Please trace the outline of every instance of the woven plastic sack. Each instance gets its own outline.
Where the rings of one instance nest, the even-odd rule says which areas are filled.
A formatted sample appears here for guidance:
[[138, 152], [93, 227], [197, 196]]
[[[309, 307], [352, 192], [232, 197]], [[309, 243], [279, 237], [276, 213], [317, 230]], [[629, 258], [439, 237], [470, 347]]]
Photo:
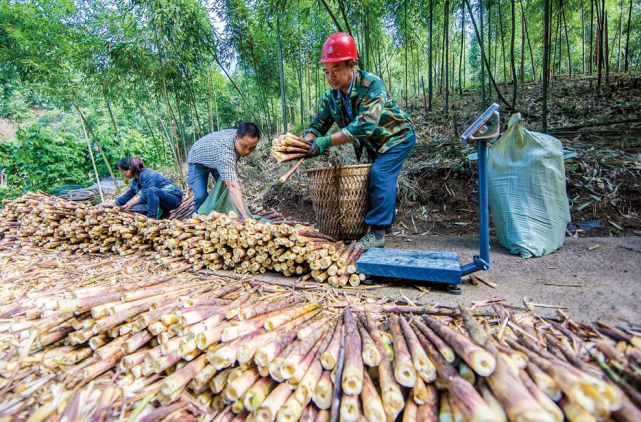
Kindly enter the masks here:
[[[214, 187], [210, 192], [207, 198], [199, 208], [198, 210], [198, 214], [203, 215], [208, 215], [213, 211], [221, 213], [228, 214], [232, 211], [239, 215], [241, 214], [232, 202], [228, 189], [224, 181], [220, 178]], [[272, 221], [259, 216], [255, 216], [250, 213], [248, 208], [246, 205], [246, 211], [252, 218], [264, 223], [270, 223]]]
[[489, 203], [496, 234], [501, 244], [511, 252], [524, 258], [537, 257], [551, 253], [563, 246], [567, 224], [571, 221], [566, 190], [566, 180], [561, 141], [551, 136], [526, 130], [520, 114], [512, 114], [506, 131], [489, 150], [488, 162], [489, 184]]

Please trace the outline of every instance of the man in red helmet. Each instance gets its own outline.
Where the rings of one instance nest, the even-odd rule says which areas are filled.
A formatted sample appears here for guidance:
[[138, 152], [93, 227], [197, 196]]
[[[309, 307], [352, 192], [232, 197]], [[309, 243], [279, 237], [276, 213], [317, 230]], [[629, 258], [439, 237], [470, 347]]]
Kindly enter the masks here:
[[[385, 246], [385, 233], [391, 231], [391, 226], [396, 220], [395, 206], [397, 189], [396, 182], [403, 163], [413, 148], [416, 140], [414, 129], [409, 115], [398, 107], [381, 79], [375, 75], [365, 71], [355, 69], [355, 62], [358, 58], [355, 42], [348, 33], [336, 33], [329, 37], [324, 45], [321, 61], [326, 79], [332, 88], [326, 91], [320, 101], [320, 108], [305, 134], [303, 139], [314, 140], [306, 158], [317, 157], [331, 146], [352, 143], [359, 159], [364, 147], [373, 163], [371, 168], [369, 192], [371, 207], [365, 219], [371, 230], [358, 242], [366, 249]], [[335, 122], [341, 130], [330, 136], [325, 135]]]

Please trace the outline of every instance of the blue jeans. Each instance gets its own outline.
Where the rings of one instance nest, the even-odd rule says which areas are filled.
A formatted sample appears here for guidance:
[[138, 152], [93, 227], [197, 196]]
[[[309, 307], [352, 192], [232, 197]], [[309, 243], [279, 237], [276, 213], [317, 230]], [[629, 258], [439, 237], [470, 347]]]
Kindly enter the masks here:
[[154, 187], [147, 190], [146, 206], [143, 204], [138, 204], [132, 207], [131, 211], [143, 214], [146, 213], [147, 217], [155, 219], [159, 217], [158, 212], [159, 208], [163, 211], [171, 211], [179, 207], [182, 202], [182, 196], [178, 196], [159, 188]]
[[194, 164], [190, 163], [188, 166], [188, 183], [194, 195], [194, 212], [197, 213], [198, 209], [204, 202], [208, 196], [207, 186], [210, 173], [216, 182], [218, 181], [220, 177], [218, 172], [215, 168], [211, 168], [201, 164]]
[[397, 145], [391, 149], [377, 156], [372, 165], [370, 173], [369, 195], [370, 199], [370, 210], [366, 217], [365, 222], [374, 228], [382, 228], [392, 225], [396, 220], [396, 212], [395, 208], [397, 189], [397, 179], [403, 164], [407, 157], [414, 147], [416, 140], [416, 136], [412, 134], [412, 137]]

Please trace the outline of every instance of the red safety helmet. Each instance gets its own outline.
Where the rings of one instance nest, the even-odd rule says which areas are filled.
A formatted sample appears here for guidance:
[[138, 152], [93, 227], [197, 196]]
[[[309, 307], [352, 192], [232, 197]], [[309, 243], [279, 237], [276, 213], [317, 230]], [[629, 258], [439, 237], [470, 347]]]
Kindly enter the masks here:
[[350, 60], [358, 60], [357, 49], [354, 39], [348, 33], [338, 32], [329, 37], [324, 44], [322, 55], [321, 63], [336, 62]]

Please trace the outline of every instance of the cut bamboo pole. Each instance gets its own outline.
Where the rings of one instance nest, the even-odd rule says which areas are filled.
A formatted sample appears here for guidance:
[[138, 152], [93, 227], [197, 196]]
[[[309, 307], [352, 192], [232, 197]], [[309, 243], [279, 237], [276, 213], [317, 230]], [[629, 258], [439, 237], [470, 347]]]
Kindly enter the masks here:
[[338, 358], [338, 354], [340, 347], [342, 328], [343, 323], [342, 320], [339, 320], [334, 332], [333, 336], [328, 347], [321, 357], [321, 361], [323, 368], [330, 371], [334, 369]]
[[386, 416], [381, 399], [370, 376], [367, 371], [364, 371], [363, 376], [363, 384], [361, 397], [364, 415], [369, 422], [386, 422]]
[[244, 371], [242, 375], [228, 383], [227, 390], [226, 388], [228, 399], [234, 401], [241, 399], [248, 389], [252, 387], [259, 378], [259, 376], [257, 368], [252, 368]]
[[254, 412], [262, 404], [266, 397], [270, 395], [271, 391], [275, 388], [278, 383], [274, 380], [270, 378], [260, 378], [254, 385], [247, 390], [243, 397], [243, 402], [247, 411]]
[[496, 359], [489, 353], [473, 343], [467, 338], [461, 334], [449, 328], [428, 316], [423, 316], [424, 322], [448, 344], [452, 347], [461, 358], [480, 376], [486, 377], [492, 374], [496, 366]]
[[389, 319], [390, 331], [392, 335], [394, 344], [394, 353], [395, 365], [394, 372], [397, 382], [407, 388], [415, 387], [417, 377], [415, 368], [413, 364], [412, 359], [405, 337], [403, 336], [399, 322], [399, 318], [396, 314], [391, 314]]
[[331, 380], [331, 371], [325, 370], [322, 374], [320, 379], [317, 384], [314, 391], [313, 400], [316, 405], [319, 409], [330, 409], [332, 401], [332, 394], [334, 389], [333, 384]]
[[161, 392], [168, 396], [187, 385], [192, 380], [194, 376], [204, 368], [207, 362], [207, 355], [202, 355], [192, 361], [184, 367], [165, 378], [161, 387]]
[[347, 306], [344, 312], [344, 342], [345, 364], [342, 373], [342, 388], [344, 393], [348, 395], [357, 395], [361, 393], [363, 380], [363, 364], [360, 334], [355, 319]]
[[412, 362], [418, 374], [425, 382], [430, 383], [434, 381], [437, 377], [436, 368], [423, 349], [416, 335], [407, 321], [403, 318], [399, 318], [400, 324], [409, 349], [412, 357]]
[[371, 336], [378, 348], [381, 355], [381, 361], [377, 368], [378, 368], [381, 396], [385, 413], [388, 420], [395, 420], [398, 414], [403, 410], [405, 403], [399, 385], [394, 376], [394, 372], [382, 338], [379, 332], [370, 319], [370, 315], [366, 314], [364, 321]]
[[[318, 350], [327, 331], [332, 331], [333, 333], [334, 326], [330, 325], [317, 329], [294, 347], [280, 365], [280, 369], [281, 377], [285, 380], [289, 380], [304, 367], [301, 363], [311, 354], [312, 358], [307, 362], [307, 366], [311, 365], [311, 360]], [[300, 378], [291, 382], [297, 384], [300, 380]], [[300, 376], [304, 375], [304, 371], [303, 374], [299, 374]]]
[[377, 347], [369, 334], [361, 322], [357, 321], [358, 326], [362, 344], [362, 355], [363, 363], [371, 367], [377, 367], [381, 361], [381, 357]]
[[[469, 421], [474, 422], [487, 422], [491, 421], [498, 422], [498, 417], [469, 382], [460, 376], [457, 370], [449, 363], [448, 363], [436, 349], [418, 329], [414, 329], [425, 351], [435, 365], [439, 378], [445, 385], [449, 392], [454, 398], [458, 404], [463, 416]], [[441, 396], [441, 407], [444, 407], [443, 401], [445, 400]]]
[[323, 373], [323, 368], [321, 362], [321, 357], [323, 353], [327, 348], [335, 332], [340, 326], [340, 322], [336, 322], [338, 323], [328, 330], [317, 351], [310, 366], [305, 373], [302, 379], [298, 384], [293, 396], [301, 405], [301, 407], [308, 405], [314, 393], [314, 391]]
[[257, 409], [256, 412], [256, 422], [274, 422], [279, 409], [283, 406], [292, 393], [292, 391], [286, 383], [280, 383], [269, 395]]
[[356, 422], [359, 418], [360, 414], [359, 403], [359, 399], [357, 395], [349, 395], [344, 393], [340, 401], [340, 408], [339, 412], [340, 416], [340, 420], [347, 422]]

